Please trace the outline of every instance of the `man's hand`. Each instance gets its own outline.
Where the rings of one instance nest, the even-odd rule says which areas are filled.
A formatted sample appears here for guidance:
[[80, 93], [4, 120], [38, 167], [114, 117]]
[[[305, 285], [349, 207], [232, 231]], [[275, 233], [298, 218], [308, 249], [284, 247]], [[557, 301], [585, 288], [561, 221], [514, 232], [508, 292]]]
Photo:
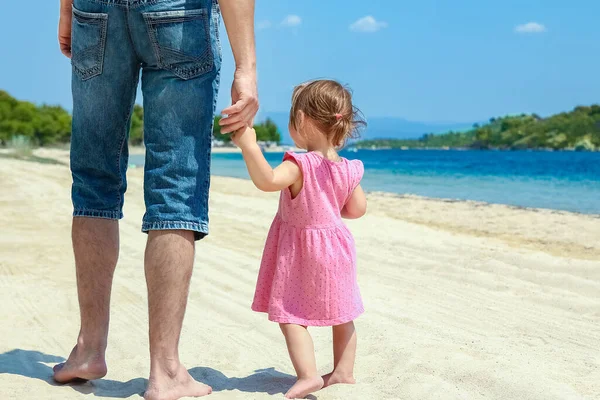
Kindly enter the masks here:
[[234, 79], [231, 90], [232, 105], [223, 110], [221, 113], [228, 116], [220, 120], [221, 132], [223, 134], [235, 132], [244, 127], [252, 127], [254, 118], [255, 117], [259, 107], [257, 90], [256, 73], [254, 70], [246, 71], [235, 71]]
[[60, 12], [58, 32], [58, 38], [60, 46], [61, 51], [66, 57], [71, 58], [71, 41], [72, 19], [72, 0], [61, 0], [60, 5]]

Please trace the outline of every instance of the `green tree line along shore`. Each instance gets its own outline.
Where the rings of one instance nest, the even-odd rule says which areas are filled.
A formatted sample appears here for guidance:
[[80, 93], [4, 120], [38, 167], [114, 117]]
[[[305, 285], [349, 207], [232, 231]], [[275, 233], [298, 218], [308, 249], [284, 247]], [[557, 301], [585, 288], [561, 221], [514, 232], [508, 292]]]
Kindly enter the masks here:
[[[576, 107], [573, 111], [557, 114], [544, 119], [534, 114], [493, 118], [487, 123], [480, 126], [476, 124], [471, 130], [463, 132], [451, 132], [443, 134], [425, 134], [421, 138], [412, 140], [390, 139], [367, 140], [356, 142], [353, 146], [360, 148], [458, 148], [485, 149], [551, 149], [600, 150], [600, 105]], [[55, 145], [69, 142], [71, 131], [71, 114], [60, 106], [39, 105], [15, 99], [6, 92], [0, 90], [0, 145], [5, 146], [15, 137], [29, 141], [32, 145], [41, 146]], [[267, 120], [255, 126], [258, 141], [281, 143], [281, 134], [274, 121]], [[143, 108], [135, 104], [131, 119], [130, 143], [134, 145], [143, 144]], [[217, 115], [212, 133], [215, 139], [226, 143], [230, 141], [229, 135], [221, 135]]]
[[[17, 100], [4, 91], [0, 90], [0, 146], [6, 146], [15, 138], [19, 138], [20, 142], [27, 139], [32, 146], [44, 146], [64, 144], [70, 142], [71, 130], [71, 116], [69, 112], [60, 106], [36, 105], [30, 102]], [[131, 117], [130, 144], [140, 146], [143, 142], [143, 108], [136, 104]], [[271, 120], [267, 120], [254, 126], [259, 141], [281, 143], [281, 137], [279, 129]], [[230, 135], [221, 135], [218, 123], [220, 116], [216, 116], [213, 133], [215, 139], [225, 142], [230, 142]]]
[[358, 148], [452, 148], [487, 149], [539, 149], [600, 151], [600, 105], [576, 107], [573, 111], [561, 113], [545, 118], [540, 117], [534, 114], [493, 118], [487, 123], [482, 125], [475, 124], [471, 130], [463, 132], [451, 132], [443, 134], [425, 134], [421, 138], [412, 140], [389, 140], [385, 139], [360, 141], [354, 145]]

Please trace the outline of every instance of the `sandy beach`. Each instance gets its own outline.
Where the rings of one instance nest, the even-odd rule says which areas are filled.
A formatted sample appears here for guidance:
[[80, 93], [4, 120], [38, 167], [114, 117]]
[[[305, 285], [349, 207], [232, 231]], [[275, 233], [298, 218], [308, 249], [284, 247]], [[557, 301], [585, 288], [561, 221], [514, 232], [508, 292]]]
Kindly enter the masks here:
[[[600, 217], [562, 212], [388, 195], [370, 193], [367, 217], [348, 223], [356, 238], [359, 263], [359, 282], [367, 312], [356, 321], [359, 338], [355, 386], [333, 386], [313, 395], [318, 400], [348, 399], [469, 399], [528, 400], [600, 399]], [[121, 254], [113, 287], [110, 336], [107, 357], [109, 372], [104, 379], [79, 385], [57, 386], [51, 381], [51, 366], [68, 356], [80, 327], [73, 258], [70, 240], [71, 206], [67, 151], [43, 150], [35, 154], [63, 161], [63, 165], [51, 165], [0, 158], [0, 399], [141, 398], [149, 371], [146, 292], [143, 267], [143, 255], [146, 236], [140, 232], [143, 205], [141, 168], [131, 169], [121, 230]], [[195, 269], [181, 343], [181, 359], [195, 378], [214, 387], [210, 399], [280, 399], [295, 379], [279, 327], [250, 309], [263, 243], [276, 208], [278, 195], [261, 193], [248, 181], [214, 177], [211, 194], [211, 235], [197, 245]], [[313, 329], [318, 365], [324, 374], [333, 366], [329, 328]]]

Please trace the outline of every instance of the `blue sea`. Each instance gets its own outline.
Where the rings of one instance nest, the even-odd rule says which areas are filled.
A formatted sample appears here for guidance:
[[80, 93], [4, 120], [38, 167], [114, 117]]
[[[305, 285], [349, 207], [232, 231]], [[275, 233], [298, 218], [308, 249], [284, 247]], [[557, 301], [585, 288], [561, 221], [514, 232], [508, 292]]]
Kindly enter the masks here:
[[[544, 208], [600, 215], [600, 153], [582, 152], [506, 151], [385, 150], [359, 150], [355, 152], [341, 152], [345, 158], [362, 160], [365, 166], [363, 186], [366, 190], [449, 199], [471, 200], [525, 207]], [[213, 154], [212, 173], [216, 175], [249, 179], [241, 154]], [[267, 160], [273, 165], [277, 165], [284, 154], [266, 153]]]

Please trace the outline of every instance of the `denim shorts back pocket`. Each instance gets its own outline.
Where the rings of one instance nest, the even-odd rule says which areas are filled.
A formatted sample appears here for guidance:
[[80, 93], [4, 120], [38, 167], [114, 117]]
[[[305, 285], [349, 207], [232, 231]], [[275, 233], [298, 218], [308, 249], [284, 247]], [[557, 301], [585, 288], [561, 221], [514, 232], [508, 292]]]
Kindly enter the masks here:
[[102, 13], [89, 13], [77, 10], [73, 6], [72, 31], [72, 57], [71, 61], [74, 71], [83, 81], [102, 74], [107, 31], [108, 14]]
[[143, 13], [158, 64], [160, 68], [172, 71], [175, 75], [184, 80], [191, 79], [212, 71], [214, 67], [210, 30], [210, 12], [206, 9], [153, 12]]

